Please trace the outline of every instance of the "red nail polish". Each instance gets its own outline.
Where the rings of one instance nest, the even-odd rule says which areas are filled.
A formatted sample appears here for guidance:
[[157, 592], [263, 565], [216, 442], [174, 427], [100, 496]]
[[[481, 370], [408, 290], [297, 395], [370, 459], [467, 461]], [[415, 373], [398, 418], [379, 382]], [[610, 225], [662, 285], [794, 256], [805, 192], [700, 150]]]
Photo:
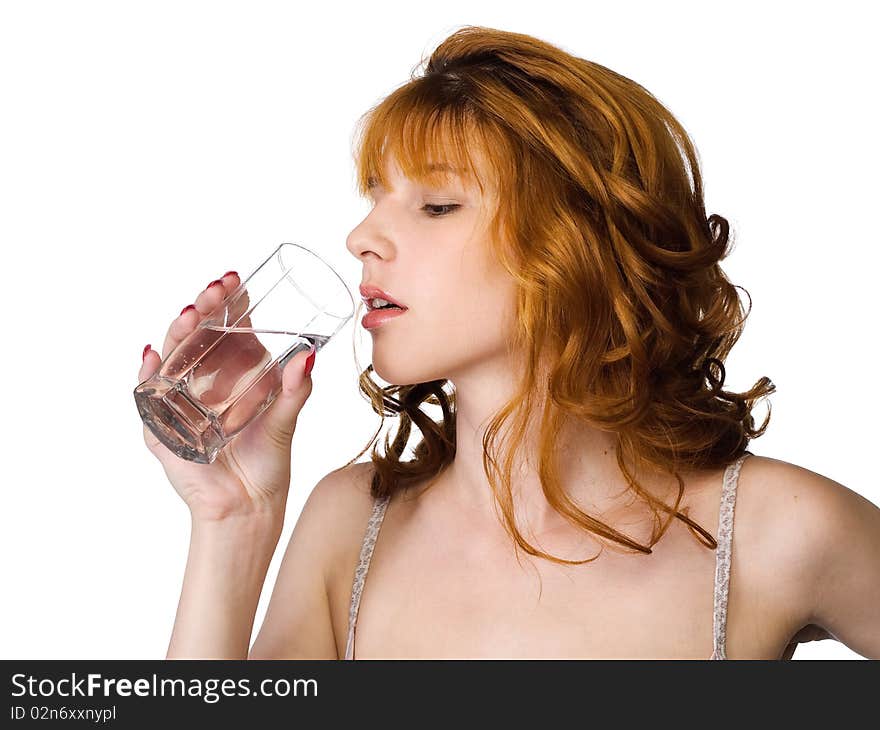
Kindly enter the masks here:
[[208, 289], [214, 286], [218, 285], [222, 285], [222, 281], [220, 278], [209, 283], [206, 289]]
[[238, 272], [234, 271], [229, 271], [225, 273], [221, 279], [226, 277], [227, 276], [233, 275], [238, 276]]
[[315, 362], [316, 350], [311, 353], [306, 360], [304, 372], [307, 377], [311, 372]]
[[187, 311], [195, 309], [195, 305], [194, 304], [190, 304], [185, 307], [181, 310], [180, 315], [182, 315]]
[[152, 345], [148, 344], [144, 347], [142, 355], [142, 361], [145, 359], [146, 355], [150, 350], [151, 346]]

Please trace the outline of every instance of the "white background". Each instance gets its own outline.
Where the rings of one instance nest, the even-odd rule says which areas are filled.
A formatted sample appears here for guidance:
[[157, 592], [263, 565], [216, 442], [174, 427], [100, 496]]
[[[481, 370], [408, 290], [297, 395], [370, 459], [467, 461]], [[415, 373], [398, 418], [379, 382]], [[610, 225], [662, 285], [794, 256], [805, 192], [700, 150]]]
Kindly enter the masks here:
[[[738, 243], [722, 267], [754, 300], [744, 335], [727, 361], [728, 387], [744, 390], [765, 374], [776, 383], [770, 428], [750, 449], [825, 474], [880, 505], [877, 475], [876, 298], [878, 286], [876, 53], [868, 5], [856, 2], [747, 4], [595, 2], [445, 2], [441, 3], [320, 3], [318, 11], [294, 2], [5, 2], [0, 5], [0, 235], [6, 336], [3, 341], [2, 526], [0, 533], [0, 658], [164, 658], [174, 618], [190, 538], [188, 512], [145, 447], [132, 395], [145, 343], [159, 350], [168, 324], [211, 280], [231, 269], [249, 273], [281, 240], [301, 241], [324, 255], [356, 292], [361, 268], [345, 248], [345, 237], [367, 211], [355, 193], [351, 146], [356, 118], [397, 86], [451, 32], [469, 23], [528, 33], [627, 75], [651, 90], [684, 123], [701, 155], [708, 211], [729, 217]], [[306, 496], [320, 477], [355, 456], [379, 422], [359, 392], [351, 341], [356, 338], [361, 367], [370, 362], [370, 339], [354, 319], [317, 357], [313, 391], [294, 438], [293, 479], [285, 527], [257, 613], [254, 636], [262, 621], [283, 551]], [[836, 641], [800, 645], [794, 658], [860, 658]]]

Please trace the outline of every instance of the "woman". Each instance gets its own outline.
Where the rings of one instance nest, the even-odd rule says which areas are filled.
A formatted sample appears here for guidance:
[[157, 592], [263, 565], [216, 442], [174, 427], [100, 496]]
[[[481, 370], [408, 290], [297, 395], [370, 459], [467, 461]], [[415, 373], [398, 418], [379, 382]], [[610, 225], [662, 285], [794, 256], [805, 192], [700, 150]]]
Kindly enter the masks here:
[[[174, 458], [145, 428], [145, 439], [192, 512], [193, 527], [188, 564], [168, 657], [259, 658], [789, 658], [798, 642], [833, 637], [865, 656], [880, 657], [880, 599], [880, 509], [840, 484], [793, 464], [753, 455], [746, 448], [768, 425], [755, 429], [750, 410], [775, 387], [764, 377], [744, 394], [723, 391], [725, 358], [741, 334], [745, 317], [739, 297], [718, 264], [729, 253], [728, 221], [705, 213], [697, 154], [681, 125], [653, 96], [633, 81], [530, 36], [466, 26], [436, 48], [424, 70], [368, 112], [357, 149], [358, 184], [374, 205], [346, 242], [363, 267], [361, 294], [370, 309], [396, 302], [400, 309], [364, 318], [373, 341], [373, 361], [359, 381], [378, 414], [399, 416], [398, 433], [367, 463], [350, 463], [322, 478], [305, 504], [287, 548], [263, 626], [249, 653], [248, 646], [259, 594], [281, 531], [290, 477], [290, 447], [299, 412], [311, 393], [311, 364], [298, 355], [284, 369], [282, 395], [209, 466]], [[168, 329], [163, 357], [240, 282], [233, 271], [207, 287]], [[149, 378], [161, 360], [148, 346], [139, 378]], [[421, 432], [410, 459], [402, 459], [414, 426]], [[440, 406], [439, 422], [426, 412], [427, 405]]]

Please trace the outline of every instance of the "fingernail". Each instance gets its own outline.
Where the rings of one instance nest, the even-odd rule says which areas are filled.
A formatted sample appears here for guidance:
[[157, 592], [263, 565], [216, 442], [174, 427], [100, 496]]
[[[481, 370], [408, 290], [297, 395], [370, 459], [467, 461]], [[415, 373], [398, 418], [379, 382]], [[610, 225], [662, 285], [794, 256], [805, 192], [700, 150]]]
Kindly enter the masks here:
[[222, 285], [222, 280], [218, 279], [211, 282], [207, 285], [206, 290], [214, 286], [218, 285]]
[[180, 315], [182, 315], [186, 312], [195, 309], [195, 305], [194, 304], [190, 304], [185, 307], [181, 310]]
[[142, 361], [145, 359], [146, 355], [150, 350], [151, 346], [152, 345], [148, 344], [144, 347], [142, 355]]
[[304, 372], [307, 377], [311, 372], [315, 362], [316, 350], [313, 351], [306, 360]]
[[233, 275], [238, 276], [238, 272], [234, 271], [227, 271], [221, 278], [221, 279], [226, 277], [227, 276]]

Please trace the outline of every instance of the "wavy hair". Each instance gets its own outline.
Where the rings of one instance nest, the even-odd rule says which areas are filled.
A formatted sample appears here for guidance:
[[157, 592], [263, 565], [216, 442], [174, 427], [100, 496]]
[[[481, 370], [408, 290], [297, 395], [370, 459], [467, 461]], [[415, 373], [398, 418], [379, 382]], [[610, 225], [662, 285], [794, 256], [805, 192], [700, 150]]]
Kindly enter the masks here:
[[[522, 376], [511, 399], [493, 417], [483, 437], [483, 467], [514, 543], [528, 553], [567, 565], [592, 561], [560, 559], [530, 545], [516, 527], [511, 486], [511, 465], [534, 409], [540, 408], [539, 473], [546, 500], [573, 525], [637, 552], [648, 553], [676, 517], [685, 522], [699, 542], [715, 550], [716, 539], [679, 509], [685, 486], [679, 470], [713, 470], [736, 460], [767, 427], [771, 412], [757, 431], [751, 413], [756, 401], [776, 390], [765, 376], [744, 394], [724, 391], [725, 359], [740, 336], [748, 313], [718, 263], [731, 251], [729, 221], [717, 214], [706, 217], [697, 151], [682, 126], [650, 92], [625, 76], [530, 36], [478, 26], [465, 26], [446, 38], [431, 54], [423, 70], [363, 114], [353, 150], [359, 194], [366, 196], [373, 178], [384, 184], [385, 156], [392, 153], [407, 178], [428, 184], [445, 179], [446, 171], [431, 166], [442, 160], [464, 171], [465, 178], [485, 190], [472, 151], [481, 150], [500, 201], [490, 220], [490, 238], [496, 258], [517, 283], [515, 328], [508, 349], [525, 360]], [[384, 455], [373, 445], [371, 494], [378, 498], [433, 480], [455, 457], [456, 412], [454, 387], [448, 380], [385, 386], [372, 381], [372, 363], [359, 376], [359, 389], [382, 419], [377, 432], [347, 467], [375, 443], [387, 416], [399, 418], [393, 441], [386, 433]], [[553, 447], [567, 417], [615, 435], [617, 462], [631, 490], [650, 505], [655, 523], [649, 545], [643, 545], [579, 509], [562, 488]], [[632, 474], [643, 467], [670, 474], [678, 481], [678, 496], [671, 507], [642, 488]], [[513, 439], [506, 449], [495, 451], [499, 432], [509, 419]], [[410, 460], [401, 460], [414, 425], [421, 431]], [[423, 403], [441, 407], [439, 423], [422, 410]], [[537, 364], [546, 359], [550, 373], [543, 375]]]

